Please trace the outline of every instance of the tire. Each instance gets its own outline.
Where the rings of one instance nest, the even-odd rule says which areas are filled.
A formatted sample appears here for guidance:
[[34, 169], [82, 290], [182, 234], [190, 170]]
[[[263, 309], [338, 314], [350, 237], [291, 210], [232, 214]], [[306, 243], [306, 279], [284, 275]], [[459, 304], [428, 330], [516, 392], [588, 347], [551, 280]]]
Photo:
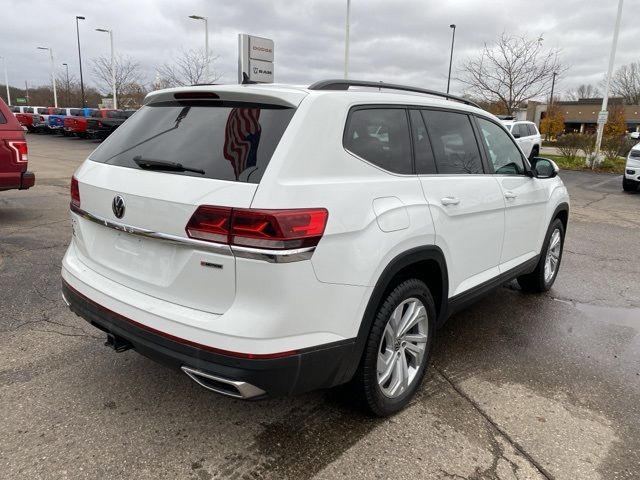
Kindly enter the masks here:
[[[565, 233], [564, 226], [561, 220], [556, 217], [552, 223], [547, 233], [542, 251], [537, 265], [534, 271], [528, 274], [518, 277], [517, 280], [523, 291], [530, 292], [539, 293], [547, 291], [551, 288], [557, 276], [561, 264]], [[553, 271], [547, 273], [547, 262], [548, 256], [550, 262], [549, 267]], [[554, 260], [555, 258], [555, 268], [553, 268]], [[556, 238], [556, 231], [558, 236]]]
[[633, 192], [637, 191], [638, 186], [639, 182], [632, 180], [630, 180], [625, 177], [623, 177], [623, 183], [622, 181], [623, 190], [626, 192]]
[[[418, 279], [409, 279], [396, 286], [386, 297], [376, 313], [367, 341], [361, 362], [353, 382], [357, 391], [370, 411], [374, 414], [382, 417], [390, 415], [404, 408], [411, 400], [422, 382], [427, 366], [435, 329], [436, 310], [433, 298], [426, 284]], [[398, 337], [396, 329], [402, 327], [404, 321], [414, 318], [414, 325]], [[407, 339], [412, 338], [417, 341], [411, 341]]]
[[530, 162], [531, 160], [539, 155], [539, 147], [535, 146], [534, 146], [530, 154], [529, 158]]

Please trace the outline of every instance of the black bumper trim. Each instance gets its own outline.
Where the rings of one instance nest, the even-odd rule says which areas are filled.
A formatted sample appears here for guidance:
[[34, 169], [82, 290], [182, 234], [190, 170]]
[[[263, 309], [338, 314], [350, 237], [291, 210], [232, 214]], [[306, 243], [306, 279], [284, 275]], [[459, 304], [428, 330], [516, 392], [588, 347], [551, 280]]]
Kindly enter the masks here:
[[242, 358], [226, 355], [211, 346], [208, 351], [205, 346], [169, 335], [145, 326], [133, 320], [111, 311], [88, 298], [62, 280], [62, 292], [71, 310], [100, 330], [117, 336], [129, 342], [137, 352], [158, 362], [176, 368], [186, 366], [229, 379], [247, 382], [267, 392], [266, 396], [273, 396], [295, 394], [317, 389], [331, 387], [344, 382], [344, 373], [350, 369], [348, 364], [356, 339], [350, 339], [291, 352], [287, 356], [272, 358]]

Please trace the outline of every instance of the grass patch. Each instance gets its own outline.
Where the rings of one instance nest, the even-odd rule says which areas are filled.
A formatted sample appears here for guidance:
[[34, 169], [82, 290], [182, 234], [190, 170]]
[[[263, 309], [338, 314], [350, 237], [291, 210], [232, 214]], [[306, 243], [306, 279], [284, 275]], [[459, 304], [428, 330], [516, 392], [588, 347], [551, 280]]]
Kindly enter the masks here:
[[[571, 170], [591, 170], [590, 167], [585, 167], [585, 158], [580, 156], [577, 157], [571, 160], [566, 157], [559, 155], [542, 154], [539, 156], [551, 159], [562, 169]], [[622, 157], [618, 157], [614, 160], [605, 160], [594, 171], [599, 172], [623, 174], [626, 161], [626, 159]]]

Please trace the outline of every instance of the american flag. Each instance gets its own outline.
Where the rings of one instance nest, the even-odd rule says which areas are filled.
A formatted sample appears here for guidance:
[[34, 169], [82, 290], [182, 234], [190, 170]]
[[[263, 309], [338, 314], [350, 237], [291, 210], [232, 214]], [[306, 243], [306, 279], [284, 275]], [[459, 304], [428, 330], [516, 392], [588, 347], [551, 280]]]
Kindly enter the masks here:
[[226, 124], [225, 131], [224, 156], [232, 165], [236, 180], [238, 180], [241, 173], [252, 167], [256, 167], [257, 155], [257, 151], [259, 144], [261, 132], [261, 127], [259, 122], [260, 112], [260, 108], [233, 108], [229, 114]]

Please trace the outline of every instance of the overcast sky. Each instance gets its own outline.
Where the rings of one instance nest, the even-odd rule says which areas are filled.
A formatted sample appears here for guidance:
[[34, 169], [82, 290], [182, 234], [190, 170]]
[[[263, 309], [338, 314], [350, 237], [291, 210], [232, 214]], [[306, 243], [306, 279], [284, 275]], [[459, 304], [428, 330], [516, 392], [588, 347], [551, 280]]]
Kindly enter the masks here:
[[[212, 68], [222, 75], [221, 82], [237, 82], [237, 34], [246, 33], [272, 38], [275, 43], [275, 73], [277, 82], [307, 84], [320, 79], [341, 77], [343, 71], [346, 0], [91, 0], [0, 0], [0, 55], [6, 58], [10, 84], [18, 86], [48, 83], [48, 52], [37, 50], [35, 46], [53, 46], [56, 65], [68, 62], [71, 74], [78, 75], [75, 15], [83, 15], [87, 20], [79, 22], [85, 82], [94, 83], [89, 59], [109, 54], [108, 34], [95, 32], [94, 28], [113, 28], [116, 51], [129, 56], [140, 63], [145, 81], [154, 81], [155, 66], [171, 59], [179, 50], [202, 47], [204, 43], [204, 23], [187, 18], [191, 13], [209, 17], [210, 49], [219, 57]], [[583, 83], [598, 83], [606, 71], [617, 5], [614, 0], [351, 0], [351, 78], [402, 83], [443, 90], [446, 86], [452, 23], [457, 25], [453, 76], [462, 59], [479, 52], [485, 42], [492, 42], [503, 32], [528, 35], [535, 38], [543, 34], [545, 47], [561, 49], [561, 61], [570, 68], [556, 87], [562, 92]], [[640, 60], [640, 0], [625, 0], [616, 66]], [[452, 93], [461, 93], [461, 86], [453, 80]]]

